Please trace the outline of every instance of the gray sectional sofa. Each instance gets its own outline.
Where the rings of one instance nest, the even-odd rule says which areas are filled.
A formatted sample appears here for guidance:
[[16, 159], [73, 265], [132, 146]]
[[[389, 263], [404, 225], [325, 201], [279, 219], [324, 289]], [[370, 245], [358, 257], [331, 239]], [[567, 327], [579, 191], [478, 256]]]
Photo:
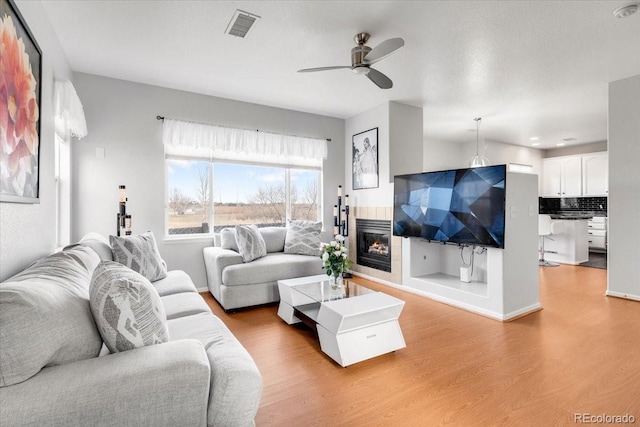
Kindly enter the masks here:
[[89, 287], [93, 271], [102, 259], [111, 259], [111, 252], [105, 239], [95, 235], [78, 245], [39, 260], [20, 273], [0, 284], [0, 426], [25, 425], [96, 426], [102, 425], [207, 426], [251, 426], [258, 408], [262, 385], [262, 378], [251, 356], [219, 318], [214, 315], [197, 291], [189, 276], [181, 271], [169, 271], [166, 277], [153, 283], [160, 296], [166, 315], [170, 341], [111, 354], [104, 345], [89, 306]]
[[226, 240], [224, 232], [230, 233], [227, 229], [214, 237], [214, 247], [207, 247], [203, 249], [203, 253], [206, 270], [208, 286], [211, 293], [225, 310], [231, 310], [265, 304], [279, 301], [277, 281], [287, 279], [322, 274], [322, 259], [318, 256], [284, 253], [287, 228], [283, 227], [265, 227], [258, 229], [266, 244], [266, 256], [244, 263], [242, 257], [233, 245], [233, 238], [230, 234]]

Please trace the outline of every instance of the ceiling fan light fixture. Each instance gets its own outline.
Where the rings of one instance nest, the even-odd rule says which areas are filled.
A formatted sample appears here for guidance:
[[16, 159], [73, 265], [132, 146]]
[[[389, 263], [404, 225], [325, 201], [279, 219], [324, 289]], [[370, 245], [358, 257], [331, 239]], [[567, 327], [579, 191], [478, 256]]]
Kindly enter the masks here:
[[352, 70], [354, 73], [359, 74], [365, 75], [369, 73], [370, 72], [370, 68], [366, 66], [355, 66], [357, 67], [353, 67]]

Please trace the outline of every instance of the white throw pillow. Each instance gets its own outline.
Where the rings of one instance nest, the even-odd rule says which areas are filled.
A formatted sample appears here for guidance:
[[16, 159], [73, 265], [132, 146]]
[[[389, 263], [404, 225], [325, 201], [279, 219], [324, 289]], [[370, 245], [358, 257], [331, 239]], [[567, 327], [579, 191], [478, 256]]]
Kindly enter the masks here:
[[289, 224], [285, 241], [284, 252], [290, 254], [295, 254], [319, 256], [320, 246], [320, 234], [322, 227], [322, 223], [320, 222], [305, 221], [301, 220], [292, 220]]
[[239, 252], [238, 246], [236, 242], [236, 233], [234, 228], [225, 228], [220, 231], [220, 243], [222, 248]]
[[158, 293], [154, 287], [145, 277], [121, 264], [113, 261], [102, 261], [94, 271], [90, 288], [90, 302], [91, 310], [102, 339], [112, 353], [120, 352], [168, 341], [169, 336], [165, 311]]
[[242, 256], [244, 262], [246, 263], [265, 256], [267, 254], [265, 242], [257, 227], [254, 225], [239, 225], [235, 227], [236, 235], [236, 241], [240, 255]]

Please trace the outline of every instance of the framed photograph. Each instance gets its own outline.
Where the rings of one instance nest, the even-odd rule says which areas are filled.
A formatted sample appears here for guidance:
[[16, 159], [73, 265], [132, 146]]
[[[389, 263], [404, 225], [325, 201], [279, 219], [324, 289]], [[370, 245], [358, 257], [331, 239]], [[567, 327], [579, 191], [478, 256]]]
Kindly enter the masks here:
[[378, 153], [378, 128], [374, 128], [352, 136], [352, 185], [354, 190], [373, 188], [378, 188], [379, 184]]
[[0, 0], [0, 80], [2, 87], [0, 113], [0, 189], [0, 202], [39, 203], [39, 179], [40, 117], [42, 82], [42, 52], [21, 14], [12, 0]]

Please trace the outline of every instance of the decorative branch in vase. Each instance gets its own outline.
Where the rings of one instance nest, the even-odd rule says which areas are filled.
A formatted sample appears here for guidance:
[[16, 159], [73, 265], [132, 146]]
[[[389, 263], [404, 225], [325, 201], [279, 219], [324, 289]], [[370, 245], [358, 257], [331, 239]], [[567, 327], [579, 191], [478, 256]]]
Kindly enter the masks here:
[[322, 244], [320, 254], [323, 261], [323, 267], [330, 279], [333, 288], [338, 288], [342, 287], [342, 275], [351, 267], [352, 261], [348, 258], [346, 246], [344, 245], [345, 237], [340, 234], [336, 235], [334, 240], [327, 244]]

